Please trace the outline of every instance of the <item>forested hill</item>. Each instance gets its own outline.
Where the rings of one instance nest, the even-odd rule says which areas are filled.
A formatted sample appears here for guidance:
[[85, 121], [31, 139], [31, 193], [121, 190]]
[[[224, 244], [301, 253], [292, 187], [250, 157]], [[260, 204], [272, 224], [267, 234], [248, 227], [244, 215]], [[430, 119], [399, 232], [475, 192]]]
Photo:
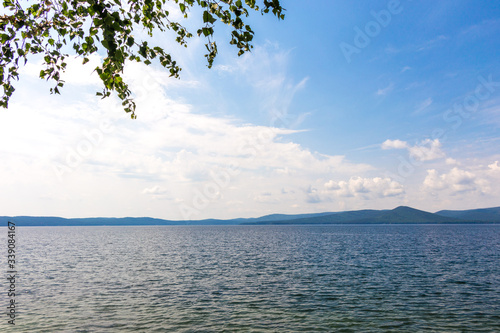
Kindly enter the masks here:
[[496, 207], [492, 208], [479, 209], [465, 210], [443, 210], [436, 213], [438, 215], [467, 220], [476, 220], [494, 222], [498, 222], [500, 218], [500, 207]]
[[[403, 224], [442, 223], [464, 223], [468, 222], [472, 223], [483, 222], [476, 219], [463, 219], [431, 213], [415, 209], [410, 207], [401, 206], [391, 210], [367, 210], [351, 211], [335, 213], [320, 216], [283, 221], [266, 221], [258, 223], [251, 222], [247, 224]], [[497, 220], [500, 222], [500, 215]]]
[[20, 226], [106, 226], [159, 225], [275, 225], [298, 224], [437, 224], [447, 223], [500, 223], [500, 207], [468, 210], [444, 210], [432, 213], [404, 206], [400, 206], [392, 210], [363, 210], [325, 213], [288, 215], [284, 214], [276, 214], [268, 215], [257, 218], [241, 218], [225, 220], [216, 219], [196, 220], [168, 220], [145, 217], [108, 218], [104, 217], [90, 218], [70, 218], [52, 217], [18, 216], [12, 217], [0, 216], [0, 223], [5, 226], [9, 220]]

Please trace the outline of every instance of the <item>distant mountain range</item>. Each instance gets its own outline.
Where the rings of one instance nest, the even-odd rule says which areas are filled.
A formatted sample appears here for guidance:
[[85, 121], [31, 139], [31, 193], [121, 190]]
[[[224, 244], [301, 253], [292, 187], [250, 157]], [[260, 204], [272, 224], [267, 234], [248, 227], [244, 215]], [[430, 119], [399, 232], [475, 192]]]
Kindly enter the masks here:
[[455, 223], [500, 223], [500, 207], [468, 210], [444, 210], [432, 213], [404, 206], [400, 206], [392, 210], [364, 210], [295, 215], [277, 214], [268, 215], [257, 218], [241, 218], [226, 220], [211, 219], [201, 220], [166, 220], [146, 217], [106, 218], [72, 218], [50, 217], [20, 216], [11, 217], [0, 216], [0, 225], [6, 225], [7, 221], [15, 222], [17, 226], [115, 226], [138, 225], [260, 225], [337, 224], [432, 224]]
[[465, 220], [476, 220], [492, 222], [498, 222], [500, 215], [500, 207], [496, 207], [494, 208], [479, 209], [467, 210], [442, 210], [437, 212], [436, 214], [443, 216], [454, 218], [457, 218]]

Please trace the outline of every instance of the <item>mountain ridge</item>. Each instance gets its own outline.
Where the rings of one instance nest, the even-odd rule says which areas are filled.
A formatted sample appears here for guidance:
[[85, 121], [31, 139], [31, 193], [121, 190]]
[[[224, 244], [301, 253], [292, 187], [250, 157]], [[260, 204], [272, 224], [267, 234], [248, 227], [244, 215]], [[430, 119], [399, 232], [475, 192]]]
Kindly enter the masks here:
[[304, 224], [308, 225], [315, 224], [406, 224], [463, 223], [500, 223], [500, 207], [465, 210], [443, 210], [432, 213], [406, 206], [399, 206], [391, 210], [377, 210], [369, 209], [349, 211], [302, 214], [271, 214], [256, 218], [216, 219], [192, 220], [169, 220], [147, 217], [118, 217], [69, 218], [42, 216], [0, 216], [0, 222], [5, 226], [8, 220], [14, 222], [19, 226], [123, 226], [186, 225], [271, 225]]
[[475, 218], [480, 220], [493, 222], [498, 221], [498, 216], [500, 216], [500, 207], [490, 207], [492, 208], [487, 208], [464, 210], [442, 210], [435, 213], [439, 215], [457, 218], [466, 219], [473, 219]]
[[[362, 210], [341, 212], [329, 215], [285, 221], [281, 221], [274, 223], [269, 221], [264, 224], [407, 224], [412, 223], [416, 224], [429, 223], [477, 223], [481, 221], [458, 219], [460, 218], [449, 217], [427, 212], [409, 207], [405, 206], [399, 206], [392, 210]], [[259, 223], [245, 223], [254, 225]], [[497, 221], [500, 222], [500, 213]]]

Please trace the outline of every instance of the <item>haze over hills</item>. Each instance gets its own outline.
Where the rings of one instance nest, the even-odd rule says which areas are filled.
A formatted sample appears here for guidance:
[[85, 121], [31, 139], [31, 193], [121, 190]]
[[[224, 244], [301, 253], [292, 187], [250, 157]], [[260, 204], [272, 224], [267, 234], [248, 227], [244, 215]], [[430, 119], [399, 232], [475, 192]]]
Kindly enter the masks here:
[[460, 223], [500, 223], [500, 207], [457, 211], [453, 210], [444, 210], [432, 213], [404, 206], [400, 206], [392, 210], [363, 210], [309, 214], [288, 215], [284, 214], [273, 214], [255, 218], [241, 218], [226, 220], [213, 219], [199, 220], [168, 220], [146, 217], [104, 218], [100, 217], [94, 218], [72, 218], [50, 217], [20, 216], [13, 217], [1, 216], [0, 221], [4, 226], [9, 221], [15, 222], [17, 226], [104, 226], [149, 225], [251, 225], [324, 224], [407, 224]]

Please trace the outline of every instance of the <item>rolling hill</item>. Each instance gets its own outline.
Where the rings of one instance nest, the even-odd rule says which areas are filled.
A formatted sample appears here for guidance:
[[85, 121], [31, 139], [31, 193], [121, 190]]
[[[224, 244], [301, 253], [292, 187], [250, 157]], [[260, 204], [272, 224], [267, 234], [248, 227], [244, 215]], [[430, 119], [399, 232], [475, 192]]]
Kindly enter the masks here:
[[121, 226], [144, 225], [273, 225], [304, 224], [308, 225], [315, 224], [426, 224], [459, 223], [500, 223], [500, 207], [468, 210], [444, 210], [434, 213], [424, 211], [405, 206], [400, 206], [391, 210], [362, 210], [338, 212], [330, 212], [311, 214], [298, 214], [294, 215], [280, 214], [267, 215], [257, 218], [241, 218], [224, 220], [218, 219], [192, 220], [168, 220], [146, 217], [105, 218], [101, 217], [93, 218], [70, 218], [52, 217], [18, 216], [12, 217], [0, 216], [0, 225], [6, 225], [8, 221], [13, 221], [18, 226]]
[[268, 221], [244, 223], [247, 224], [395, 224], [408, 223], [412, 224], [419, 223], [458, 223], [469, 222], [462, 219], [443, 216], [427, 212], [404, 206], [400, 206], [392, 210], [369, 210], [349, 211], [326, 215], [282, 221]]
[[500, 221], [500, 207], [494, 207], [492, 208], [477, 209], [467, 210], [442, 210], [435, 213], [442, 216], [462, 219], [466, 220], [479, 221], [496, 222]]

